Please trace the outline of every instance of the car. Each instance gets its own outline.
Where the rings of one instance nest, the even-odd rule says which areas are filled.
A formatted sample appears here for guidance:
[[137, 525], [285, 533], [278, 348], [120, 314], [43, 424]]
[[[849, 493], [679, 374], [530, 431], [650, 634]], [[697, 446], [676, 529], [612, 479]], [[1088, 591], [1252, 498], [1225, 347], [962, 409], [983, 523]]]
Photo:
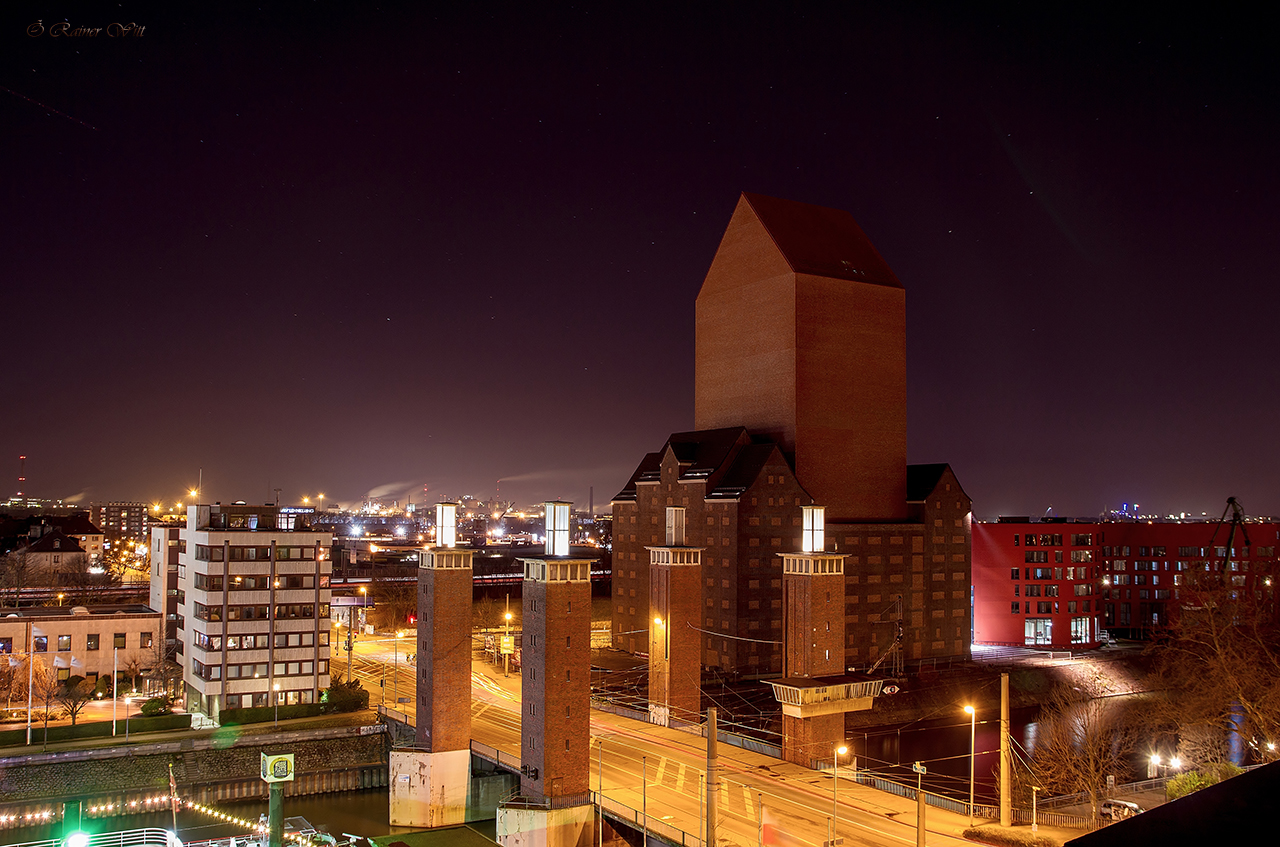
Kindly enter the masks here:
[[1103, 819], [1115, 821], [1130, 818], [1144, 811], [1139, 805], [1133, 802], [1112, 799], [1102, 802], [1100, 813]]

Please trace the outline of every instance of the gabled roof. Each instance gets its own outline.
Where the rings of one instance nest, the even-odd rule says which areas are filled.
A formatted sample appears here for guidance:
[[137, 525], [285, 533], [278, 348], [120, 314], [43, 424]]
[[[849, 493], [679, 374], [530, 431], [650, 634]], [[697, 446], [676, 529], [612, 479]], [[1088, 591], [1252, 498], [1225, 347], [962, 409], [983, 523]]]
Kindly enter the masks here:
[[75, 538], [67, 536], [57, 529], [47, 533], [34, 541], [26, 548], [27, 552], [36, 553], [68, 553], [72, 554], [84, 552]]
[[936, 489], [944, 474], [951, 473], [952, 479], [961, 492], [968, 497], [948, 463], [935, 463], [929, 464], [907, 465], [907, 502], [911, 503], [922, 502]]
[[946, 463], [907, 465], [907, 502], [922, 502], [935, 489], [941, 478], [948, 468]]
[[744, 191], [743, 196], [794, 272], [901, 288], [901, 283], [849, 212]]
[[646, 455], [622, 491], [615, 496], [613, 501], [635, 501], [637, 484], [657, 481], [660, 477], [662, 460], [669, 449], [680, 464], [680, 480], [705, 480], [707, 499], [732, 499], [738, 496], [755, 481], [777, 446], [765, 436], [753, 436], [742, 426], [671, 434], [662, 451]]

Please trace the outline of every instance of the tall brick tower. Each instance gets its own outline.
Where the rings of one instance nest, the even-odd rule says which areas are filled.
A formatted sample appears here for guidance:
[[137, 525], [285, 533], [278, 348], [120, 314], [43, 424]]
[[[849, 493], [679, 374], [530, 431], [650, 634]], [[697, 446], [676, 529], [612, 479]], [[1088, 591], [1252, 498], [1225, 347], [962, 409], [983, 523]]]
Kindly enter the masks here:
[[701, 660], [699, 624], [701, 605], [701, 548], [685, 546], [685, 508], [669, 506], [666, 510], [666, 545], [647, 548], [650, 555], [649, 620], [649, 708], [653, 722], [666, 726], [673, 719], [690, 723], [701, 722]]
[[780, 554], [783, 564], [785, 666], [782, 680], [769, 682], [783, 709], [783, 759], [811, 767], [831, 759], [844, 737], [844, 713], [871, 708], [873, 698], [879, 691], [883, 681], [848, 677], [845, 672], [845, 580], [843, 555], [824, 552], [823, 507], [812, 506], [803, 508], [802, 552]]
[[434, 827], [464, 822], [469, 779], [471, 722], [471, 655], [472, 551], [455, 548], [456, 503], [437, 504], [437, 545], [424, 551], [418, 582], [418, 674], [416, 688], [416, 747], [391, 751], [390, 823], [399, 826]]
[[797, 478], [814, 500], [827, 505], [832, 520], [899, 520], [907, 517], [905, 289], [848, 212], [749, 193], [742, 194], [696, 301], [695, 428], [701, 431], [734, 425], [771, 436], [792, 461]]
[[589, 791], [590, 751], [590, 694], [591, 560], [568, 557], [569, 503], [546, 503], [546, 554], [542, 557], [520, 559], [524, 569], [523, 596], [521, 767], [520, 796], [499, 806], [497, 824], [498, 843], [512, 847], [590, 847], [594, 814]]

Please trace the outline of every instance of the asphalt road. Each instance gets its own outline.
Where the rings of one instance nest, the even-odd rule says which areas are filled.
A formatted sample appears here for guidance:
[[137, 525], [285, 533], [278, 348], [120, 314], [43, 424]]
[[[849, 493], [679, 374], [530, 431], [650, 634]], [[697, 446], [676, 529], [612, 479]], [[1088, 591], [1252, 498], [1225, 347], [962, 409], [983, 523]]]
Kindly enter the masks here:
[[[837, 809], [833, 802], [833, 779], [830, 771], [821, 773], [723, 743], [719, 747], [721, 783], [717, 828], [718, 844], [753, 845], [759, 842], [761, 807], [770, 821], [795, 839], [792, 844], [822, 845], [829, 840], [834, 812], [838, 813], [837, 834], [844, 845], [915, 845], [915, 802], [852, 783], [843, 769]], [[591, 720], [592, 745], [591, 786], [609, 800], [647, 813], [648, 819], [702, 838], [706, 743], [701, 737], [593, 710]], [[520, 743], [519, 674], [504, 678], [500, 668], [481, 660], [473, 662], [472, 739], [518, 756]], [[413, 720], [415, 668], [397, 647], [414, 644], [413, 640], [368, 637], [356, 643], [351, 671], [371, 693], [370, 704], [396, 708], [396, 695], [408, 699], [397, 708]], [[967, 823], [965, 817], [930, 808], [926, 817], [929, 845], [973, 844], [957, 836]], [[333, 678], [346, 677], [346, 651], [334, 651], [331, 667]]]

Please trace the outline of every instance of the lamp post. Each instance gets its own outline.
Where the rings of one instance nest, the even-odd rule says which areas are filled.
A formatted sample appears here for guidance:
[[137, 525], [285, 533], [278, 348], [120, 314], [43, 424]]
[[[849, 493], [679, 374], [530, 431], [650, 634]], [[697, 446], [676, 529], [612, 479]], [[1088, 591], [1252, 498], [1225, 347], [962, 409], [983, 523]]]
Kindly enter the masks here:
[[124, 700], [126, 708], [126, 743], [129, 743], [129, 722], [130, 714], [129, 716], [131, 701], [132, 697], [126, 696]]
[[1032, 833], [1038, 832], [1037, 815], [1037, 792], [1040, 790], [1038, 786], [1032, 786], [1033, 797], [1032, 798]]
[[273, 686], [274, 716], [274, 726], [278, 731], [278, 712], [280, 684], [276, 682]]
[[838, 767], [839, 757], [849, 751], [846, 745], [842, 744], [835, 748], [833, 758], [833, 811], [831, 841], [832, 847], [836, 844], [837, 840], [838, 822]]
[[643, 820], [642, 829], [642, 844], [647, 845], [648, 841], [647, 822], [647, 756], [642, 756], [642, 816]]
[[362, 626], [366, 624], [367, 612], [367, 587], [361, 586], [359, 589], [362, 599], [361, 607], [362, 611], [361, 620], [362, 618]]
[[398, 711], [399, 706], [398, 689], [398, 644], [402, 634], [400, 630], [395, 631], [395, 638], [393, 646], [393, 689], [395, 700], [395, 707]]
[[974, 769], [975, 749], [976, 727], [976, 709], [971, 705], [966, 705], [963, 710], [971, 717], [970, 769], [969, 804], [969, 826], [972, 827], [974, 819]]

